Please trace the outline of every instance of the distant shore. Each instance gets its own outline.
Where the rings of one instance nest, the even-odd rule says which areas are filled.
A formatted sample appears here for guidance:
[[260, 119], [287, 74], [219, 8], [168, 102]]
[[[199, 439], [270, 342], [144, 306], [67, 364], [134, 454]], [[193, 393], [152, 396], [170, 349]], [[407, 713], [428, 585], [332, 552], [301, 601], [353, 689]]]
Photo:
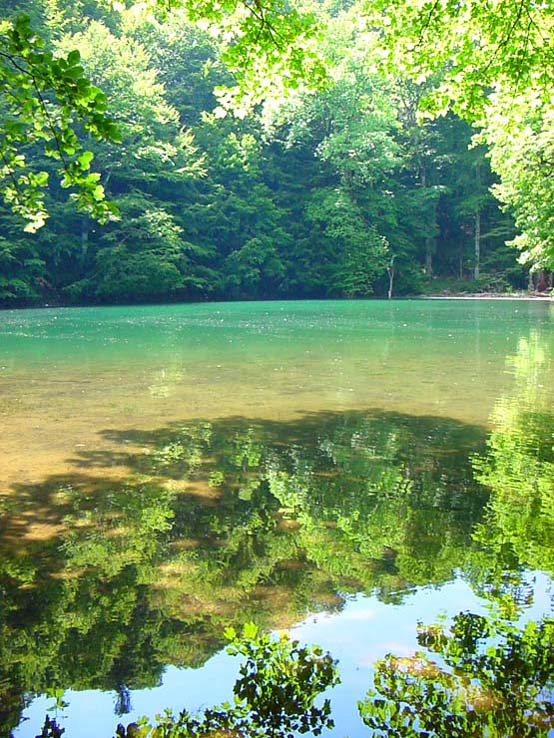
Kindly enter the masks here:
[[473, 300], [477, 299], [500, 300], [522, 300], [545, 301], [554, 302], [554, 297], [544, 293], [529, 293], [525, 292], [517, 293], [490, 293], [486, 292], [478, 293], [453, 293], [449, 292], [444, 294], [424, 295], [421, 296], [422, 299], [462, 299]]

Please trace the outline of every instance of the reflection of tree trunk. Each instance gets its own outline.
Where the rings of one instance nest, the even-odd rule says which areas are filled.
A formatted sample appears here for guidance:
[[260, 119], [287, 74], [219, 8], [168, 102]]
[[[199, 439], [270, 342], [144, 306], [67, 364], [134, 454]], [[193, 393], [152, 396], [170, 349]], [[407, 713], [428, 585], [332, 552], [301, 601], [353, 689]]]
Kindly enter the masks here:
[[475, 261], [474, 266], [474, 280], [478, 280], [480, 275], [480, 252], [481, 230], [481, 216], [478, 207], [475, 212], [475, 225], [474, 248]]
[[117, 715], [124, 715], [129, 713], [132, 709], [131, 698], [131, 694], [129, 688], [124, 684], [118, 684], [116, 687], [116, 698], [115, 711]]

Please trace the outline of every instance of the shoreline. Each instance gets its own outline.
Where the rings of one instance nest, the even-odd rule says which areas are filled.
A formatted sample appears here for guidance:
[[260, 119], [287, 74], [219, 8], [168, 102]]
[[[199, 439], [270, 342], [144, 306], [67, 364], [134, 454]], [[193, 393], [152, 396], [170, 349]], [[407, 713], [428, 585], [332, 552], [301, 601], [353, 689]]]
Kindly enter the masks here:
[[445, 300], [445, 299], [468, 300], [507, 300], [530, 301], [541, 301], [554, 302], [554, 296], [542, 293], [518, 293], [514, 294], [506, 293], [451, 293], [447, 294], [425, 295], [420, 296], [420, 299]]
[[203, 305], [216, 305], [246, 303], [275, 302], [329, 302], [374, 301], [435, 300], [506, 300], [554, 302], [554, 294], [550, 295], [545, 293], [504, 293], [482, 292], [471, 293], [467, 292], [447, 292], [447, 293], [400, 295], [389, 298], [385, 296], [371, 296], [355, 298], [320, 298], [270, 298], [251, 300], [222, 300], [154, 302], [118, 303], [98, 303], [64, 304], [50, 303], [23, 305], [0, 305], [0, 313], [30, 310], [53, 310], [103, 308], [137, 308], [158, 306]]

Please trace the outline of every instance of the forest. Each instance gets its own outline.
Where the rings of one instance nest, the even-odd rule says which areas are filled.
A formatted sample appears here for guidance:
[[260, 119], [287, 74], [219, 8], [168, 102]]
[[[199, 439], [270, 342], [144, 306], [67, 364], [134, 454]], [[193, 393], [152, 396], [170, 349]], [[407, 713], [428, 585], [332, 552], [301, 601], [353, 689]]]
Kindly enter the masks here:
[[[377, 2], [303, 2], [291, 8], [231, 3], [219, 11], [195, 2], [169, 13], [155, 4], [33, 1], [2, 4], [0, 75], [2, 88], [0, 287], [1, 306], [64, 305], [252, 299], [387, 297], [455, 290], [499, 292], [552, 287], [552, 181], [550, 175], [554, 136], [550, 80], [549, 9], [501, 2], [496, 17], [450, 17], [430, 3], [416, 16], [409, 2], [392, 6], [394, 24]], [[479, 51], [468, 49], [473, 23], [482, 24]]]

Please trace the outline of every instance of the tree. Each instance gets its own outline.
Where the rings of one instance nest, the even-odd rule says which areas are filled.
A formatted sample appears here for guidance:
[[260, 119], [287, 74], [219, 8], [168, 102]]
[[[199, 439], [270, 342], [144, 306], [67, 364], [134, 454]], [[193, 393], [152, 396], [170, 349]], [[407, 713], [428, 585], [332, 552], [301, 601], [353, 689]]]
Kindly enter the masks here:
[[[13, 22], [4, 20], [0, 26], [0, 98], [3, 132], [0, 138], [0, 172], [1, 192], [6, 203], [28, 221], [26, 230], [35, 231], [43, 225], [47, 216], [43, 195], [49, 179], [46, 169], [35, 171], [25, 150], [28, 143], [35, 143], [43, 153], [59, 162], [58, 173], [62, 187], [75, 189], [73, 196], [81, 209], [103, 222], [117, 216], [116, 208], [105, 200], [99, 173], [89, 172], [93, 156], [85, 144], [88, 135], [101, 140], [120, 141], [117, 124], [106, 114], [107, 96], [84, 75], [79, 50], [73, 49], [65, 56], [55, 56], [31, 25], [30, 16], [19, 15]], [[244, 115], [250, 107], [266, 97], [277, 84], [281, 94], [289, 87], [298, 87], [308, 69], [313, 82], [322, 78], [323, 68], [309, 40], [313, 33], [313, 16], [302, 15], [292, 8], [284, 10], [279, 2], [247, 4], [237, 0], [218, 7], [208, 2], [165, 2], [159, 0], [150, 4], [151, 10], [160, 12], [182, 6], [193, 21], [213, 26], [225, 39], [222, 54], [230, 70], [238, 76], [236, 86], [220, 91], [223, 105], [234, 105], [237, 113]]]
[[501, 88], [515, 95], [530, 87], [548, 99], [554, 78], [554, 50], [550, 42], [554, 20], [552, 0], [537, 4], [529, 0], [500, 0], [492, 6], [477, 0], [469, 0], [463, 3], [452, 3], [445, 0], [392, 0], [362, 0], [361, 8], [365, 9], [370, 27], [374, 28], [387, 45], [382, 56], [387, 67], [409, 74], [419, 84], [430, 79], [433, 83], [423, 95], [422, 106], [437, 112], [443, 112], [451, 107], [471, 120], [480, 120], [487, 105], [491, 89]]
[[500, 182], [494, 186], [495, 195], [513, 214], [520, 233], [511, 243], [522, 251], [520, 259], [535, 271], [545, 269], [554, 270], [554, 187], [551, 176], [552, 164], [554, 160], [554, 109], [553, 100], [540, 94], [540, 90], [530, 89], [514, 98], [509, 92], [498, 92], [492, 97], [490, 113], [482, 138], [489, 144], [491, 164], [500, 177]]
[[52, 265], [51, 251], [60, 241], [67, 243], [66, 270], [53, 267], [58, 279], [54, 287], [72, 301], [140, 301], [174, 297], [184, 288], [184, 277], [190, 262], [189, 245], [182, 236], [183, 230], [173, 211], [184, 182], [203, 174], [202, 163], [190, 131], [179, 128], [179, 112], [167, 101], [164, 86], [158, 80], [148, 52], [141, 43], [127, 35], [115, 36], [103, 23], [92, 20], [84, 31], [62, 37], [57, 43], [61, 48], [81, 48], [81, 62], [86, 71], [114, 99], [113, 110], [117, 115], [122, 144], [115, 150], [101, 142], [91, 142], [90, 146], [102, 170], [103, 186], [124, 217], [98, 230], [88, 216], [76, 218], [70, 207], [61, 204], [53, 191], [49, 206], [57, 236], [55, 245], [50, 244], [51, 236], [47, 231], [34, 237], [43, 245], [45, 259]]
[[[361, 6], [367, 11], [369, 27], [376, 30], [386, 45], [381, 58], [386, 69], [409, 76], [424, 90], [419, 109], [425, 114], [443, 114], [451, 109], [484, 130], [483, 139], [490, 145], [492, 169], [502, 178], [495, 190], [501, 201], [512, 209], [522, 234], [513, 242], [523, 250], [522, 258], [536, 270], [552, 264], [549, 166], [541, 164], [550, 158], [550, 123], [554, 77], [554, 48], [551, 41], [554, 24], [554, 7], [551, 0], [538, 4], [529, 0], [499, 0], [494, 6], [474, 0], [462, 3], [452, 3], [445, 0], [396, 0], [392, 3], [366, 0]], [[475, 234], [476, 254], [480, 247], [479, 217], [476, 209]], [[533, 162], [531, 177], [526, 166], [529, 159]], [[535, 184], [531, 195], [529, 181]]]
[[314, 240], [318, 241], [320, 252], [318, 270], [328, 296], [365, 297], [373, 293], [375, 281], [385, 273], [388, 251], [388, 244], [385, 238], [379, 234], [375, 226], [368, 222], [360, 208], [356, 206], [345, 192], [339, 188], [318, 191], [307, 206], [306, 215], [314, 227]]
[[[17, 258], [5, 264], [5, 279], [18, 284], [5, 289], [0, 297], [4, 304], [27, 304], [33, 301], [110, 302], [119, 300], [351, 296], [384, 295], [388, 290], [387, 268], [394, 264], [394, 294], [413, 294], [421, 289], [423, 273], [451, 276], [469, 270], [476, 243], [484, 266], [494, 256], [494, 268], [509, 272], [496, 245], [504, 233], [487, 187], [490, 180], [483, 147], [465, 151], [472, 130], [455, 117], [420, 122], [417, 115], [420, 98], [436, 84], [434, 78], [419, 86], [399, 71], [388, 79], [375, 63], [382, 41], [379, 31], [360, 31], [360, 5], [348, 10], [318, 9], [317, 22], [327, 25], [325, 38], [317, 39], [312, 18], [305, 36], [298, 36], [299, 54], [327, 57], [333, 69], [325, 88], [309, 95], [293, 72], [286, 100], [267, 99], [262, 106], [236, 98], [238, 117], [225, 114], [218, 104], [213, 88], [233, 87], [238, 79], [223, 63], [230, 45], [244, 43], [226, 27], [227, 12], [241, 14], [239, 2], [217, 11], [206, 8], [208, 33], [177, 10], [164, 16], [155, 7], [105, 11], [94, 4], [82, 6], [84, 17], [78, 20], [55, 0], [36, 0], [33, 21], [56, 54], [64, 58], [77, 47], [81, 72], [106, 93], [122, 139], [117, 148], [76, 128], [101, 175], [96, 183], [130, 222], [111, 220], [101, 229], [88, 214], [78, 213], [55, 182], [55, 161], [44, 156], [37, 141], [29, 148], [30, 163], [49, 174], [50, 188], [44, 202], [51, 224], [30, 239], [20, 238]], [[274, 43], [278, 57], [279, 35], [270, 34], [255, 45]], [[28, 253], [41, 262], [26, 271], [22, 259]], [[265, 3], [260, 16], [249, 15], [251, 24], [266, 22]], [[475, 188], [477, 169], [483, 184]], [[167, 249], [160, 242], [170, 233]], [[270, 23], [289, 22], [281, 16]], [[117, 295], [118, 282], [125, 294]]]

